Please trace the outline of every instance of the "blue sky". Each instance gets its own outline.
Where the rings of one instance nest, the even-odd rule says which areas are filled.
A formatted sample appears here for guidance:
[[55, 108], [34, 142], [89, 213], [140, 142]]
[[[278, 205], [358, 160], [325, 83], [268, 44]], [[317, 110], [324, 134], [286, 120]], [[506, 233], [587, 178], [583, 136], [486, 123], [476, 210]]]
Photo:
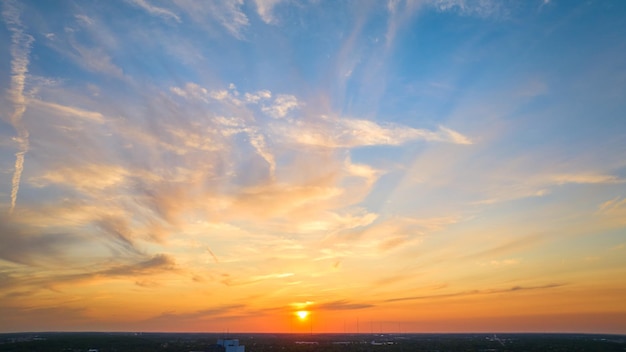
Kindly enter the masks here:
[[515, 1], [465, 0], [313, 1], [279, 0], [191, 1], [122, 0], [118, 1], [3, 1], [0, 31], [0, 297], [0, 313], [16, 317], [0, 324], [0, 330], [138, 330], [219, 331], [228, 320], [232, 331], [288, 331], [293, 310], [309, 309], [321, 331], [342, 331], [344, 320], [397, 321], [408, 331], [595, 331], [624, 333], [626, 175], [625, 62], [626, 4], [619, 1]]

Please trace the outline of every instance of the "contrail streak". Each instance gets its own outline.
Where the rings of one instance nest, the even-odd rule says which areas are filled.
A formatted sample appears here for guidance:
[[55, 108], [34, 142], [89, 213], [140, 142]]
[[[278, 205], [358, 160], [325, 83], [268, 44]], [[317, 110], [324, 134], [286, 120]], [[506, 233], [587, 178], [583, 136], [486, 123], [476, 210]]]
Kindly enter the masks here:
[[4, 3], [2, 14], [10, 32], [12, 33], [12, 40], [10, 49], [12, 58], [11, 65], [11, 84], [9, 94], [12, 102], [14, 106], [14, 110], [10, 117], [10, 122], [17, 132], [17, 139], [19, 146], [19, 150], [16, 154], [15, 170], [12, 178], [11, 203], [9, 213], [13, 212], [15, 207], [24, 163], [24, 157], [29, 148], [29, 134], [22, 122], [22, 117], [26, 109], [26, 99], [23, 94], [24, 90], [26, 75], [28, 71], [29, 55], [32, 43], [34, 40], [32, 36], [24, 33], [24, 28], [21, 22], [19, 10], [13, 1], [5, 1]]

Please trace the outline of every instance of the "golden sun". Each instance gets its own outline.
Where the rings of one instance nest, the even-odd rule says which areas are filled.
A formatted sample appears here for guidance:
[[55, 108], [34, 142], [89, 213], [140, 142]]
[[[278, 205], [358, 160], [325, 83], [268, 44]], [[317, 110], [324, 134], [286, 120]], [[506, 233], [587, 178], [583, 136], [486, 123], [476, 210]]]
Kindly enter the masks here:
[[309, 315], [310, 313], [311, 312], [302, 310], [303, 311], [298, 311], [295, 313], [298, 317], [301, 320], [305, 320]]

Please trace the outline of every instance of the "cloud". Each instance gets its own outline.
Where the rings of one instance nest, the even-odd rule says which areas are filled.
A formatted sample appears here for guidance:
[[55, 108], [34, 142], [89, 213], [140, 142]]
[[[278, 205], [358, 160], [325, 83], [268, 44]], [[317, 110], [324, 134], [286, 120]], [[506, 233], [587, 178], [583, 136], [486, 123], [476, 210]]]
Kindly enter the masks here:
[[468, 16], [484, 18], [505, 18], [509, 15], [510, 10], [504, 2], [493, 0], [392, 0], [388, 0], [386, 8], [388, 15], [387, 28], [385, 37], [387, 48], [391, 47], [395, 39], [397, 32], [421, 11], [429, 8], [441, 12], [455, 13], [462, 16]]
[[344, 163], [344, 167], [349, 174], [356, 177], [362, 178], [366, 180], [368, 185], [372, 185], [378, 180], [380, 176], [384, 174], [384, 170], [379, 170], [365, 164], [360, 164], [352, 163], [348, 157]]
[[371, 224], [378, 218], [378, 214], [373, 213], [363, 209], [352, 209], [341, 212], [328, 212], [325, 214], [318, 215], [316, 220], [303, 222], [297, 228], [298, 232], [303, 233], [323, 232], [328, 235], [330, 235], [344, 231], [367, 226]]
[[173, 12], [167, 9], [151, 5], [147, 0], [127, 0], [131, 3], [136, 6], [141, 8], [146, 11], [150, 14], [163, 18], [167, 20], [172, 19], [180, 23], [181, 21], [180, 17]]
[[611, 224], [614, 226], [621, 227], [626, 224], [626, 198], [618, 196], [602, 203], [598, 206], [598, 209], [595, 213], [596, 216], [600, 217], [605, 225]]
[[513, 253], [530, 248], [545, 240], [546, 240], [545, 235], [541, 234], [533, 234], [514, 239], [505, 243], [497, 245], [485, 250], [480, 251], [475, 253], [469, 254], [464, 257], [469, 259], [474, 258], [491, 258], [501, 256], [505, 254]]
[[502, 17], [507, 15], [508, 11], [503, 2], [495, 0], [430, 0], [429, 5], [442, 12], [455, 12], [461, 15], [468, 16], [485, 17]]
[[332, 148], [349, 148], [379, 145], [386, 145], [397, 146], [412, 141], [421, 140], [443, 142], [458, 144], [472, 144], [471, 140], [457, 132], [442, 126], [437, 131], [423, 130], [395, 124], [387, 124], [381, 125], [369, 120], [342, 118], [331, 119], [327, 116], [323, 116], [315, 122], [308, 124], [298, 122], [288, 127], [290, 132], [284, 132], [290, 139], [300, 144]]
[[19, 188], [24, 165], [24, 158], [29, 149], [29, 133], [22, 123], [22, 118], [27, 107], [27, 103], [24, 93], [24, 89], [29, 62], [29, 56], [34, 38], [30, 35], [24, 33], [25, 28], [22, 24], [20, 17], [20, 10], [15, 2], [11, 1], [3, 1], [2, 15], [11, 33], [11, 43], [10, 50], [12, 59], [11, 62], [11, 80], [9, 94], [10, 100], [13, 104], [13, 112], [10, 116], [10, 122], [17, 132], [17, 138], [19, 151], [15, 154], [16, 158], [12, 180], [10, 214], [14, 211], [16, 205]]
[[314, 309], [325, 310], [357, 310], [375, 307], [376, 306], [372, 304], [362, 303], [355, 303], [345, 300], [339, 300], [317, 304], [314, 305]]
[[133, 238], [133, 232], [128, 220], [122, 217], [104, 217], [93, 222], [93, 225], [100, 229], [105, 234], [109, 237], [112, 242], [116, 245], [113, 249], [122, 249], [122, 254], [128, 254], [137, 255], [142, 253], [135, 245]]
[[268, 106], [263, 106], [262, 111], [274, 118], [284, 118], [291, 111], [301, 107], [302, 103], [299, 102], [296, 97], [292, 95], [280, 94], [275, 99], [272, 105]]
[[423, 1], [403, 0], [388, 0], [387, 3], [386, 9], [389, 15], [388, 17], [387, 28], [385, 36], [387, 48], [390, 48], [395, 40], [396, 35], [399, 29], [408, 22], [411, 17], [415, 15], [419, 8], [423, 6]]
[[[168, 255], [160, 253], [152, 256], [137, 256], [129, 258], [116, 257], [114, 261], [90, 261], [89, 265], [78, 271], [76, 266], [68, 269], [67, 265], [59, 265], [63, 263], [50, 266], [51, 261], [25, 262], [19, 264], [33, 265], [44, 262], [48, 271], [45, 275], [36, 274], [32, 275], [23, 274], [10, 279], [8, 284], [3, 288], [8, 289], [16, 288], [40, 290], [44, 288], [59, 292], [65, 287], [79, 284], [100, 282], [123, 278], [135, 283], [138, 281], [158, 283], [157, 276], [164, 273], [174, 272], [178, 271], [174, 259]], [[43, 272], [39, 267], [38, 272]]]
[[262, 100], [266, 100], [271, 98], [272, 97], [272, 93], [268, 90], [261, 90], [254, 93], [245, 93], [244, 97], [245, 97], [246, 102], [251, 103], [258, 103]]
[[216, 11], [217, 17], [223, 26], [235, 37], [239, 39], [243, 38], [242, 30], [249, 25], [248, 17], [241, 11], [241, 7], [243, 4], [243, 0], [233, 0], [231, 1], [225, 2], [220, 6], [220, 10]]
[[117, 277], [119, 276], [124, 277], [133, 277], [153, 274], [164, 271], [172, 271], [175, 267], [175, 261], [170, 256], [163, 254], [156, 254], [148, 259], [131, 264], [125, 265], [119, 265], [91, 274], [94, 276]]
[[18, 264], [29, 265], [33, 265], [44, 264], [51, 261], [61, 261], [65, 251], [73, 244], [79, 243], [79, 238], [73, 235], [61, 232], [57, 233], [52, 232], [44, 233], [40, 233], [33, 231], [27, 231], [20, 226], [11, 222], [11, 218], [6, 215], [0, 215], [0, 259]]
[[201, 87], [194, 83], [190, 82], [185, 85], [185, 88], [175, 87], [170, 87], [170, 91], [175, 94], [182, 97], [190, 99], [194, 99], [205, 100], [208, 93], [207, 89]]
[[508, 288], [488, 289], [464, 291], [432, 295], [414, 296], [391, 298], [383, 301], [390, 303], [403, 301], [418, 300], [443, 299], [448, 298], [469, 296], [478, 295], [484, 295], [508, 293], [523, 291], [529, 291], [549, 289], [565, 286], [563, 283], [551, 283], [551, 284], [532, 286], [513, 286]]
[[612, 175], [599, 174], [589, 173], [576, 173], [572, 174], [560, 174], [552, 176], [552, 179], [554, 183], [559, 185], [571, 183], [578, 184], [617, 184], [626, 183], [626, 179], [622, 179], [616, 176]]
[[275, 20], [273, 12], [273, 8], [285, 0], [254, 0], [257, 8], [257, 12], [259, 16], [265, 23], [270, 24], [275, 23]]
[[412, 257], [416, 254], [411, 251], [422, 243], [426, 237], [443, 230], [451, 224], [455, 223], [460, 219], [453, 217], [431, 218], [418, 219], [409, 217], [391, 216], [383, 216], [371, 213], [365, 215], [356, 226], [333, 229], [332, 227], [327, 230], [327, 235], [321, 243], [323, 249], [320, 256], [315, 260], [361, 257], [359, 258], [377, 258], [381, 260], [383, 256], [396, 255], [403, 255], [403, 250]]
[[394, 236], [386, 239], [380, 242], [378, 246], [379, 249], [384, 252], [395, 248], [400, 246], [406, 243], [410, 240], [410, 237], [406, 235], [401, 235], [399, 236]]
[[190, 0], [175, 0], [174, 3], [181, 9], [186, 12], [189, 17], [195, 22], [201, 26], [206, 26], [207, 18], [219, 23], [229, 34], [238, 39], [242, 40], [245, 38], [244, 31], [249, 25], [249, 21], [247, 16], [242, 10], [243, 0], [218, 1], [202, 2], [198, 2]]
[[105, 118], [102, 114], [98, 112], [81, 109], [76, 107], [61, 105], [56, 103], [48, 102], [36, 99], [30, 99], [29, 101], [34, 107], [46, 110], [53, 113], [70, 117], [78, 117], [88, 121], [90, 121], [101, 124], [105, 122]]
[[618, 196], [601, 204], [598, 208], [598, 212], [601, 213], [609, 213], [621, 210], [626, 209], [626, 198], [623, 198]]
[[128, 170], [122, 167], [113, 165], [83, 164], [81, 165], [64, 167], [59, 169], [46, 171], [41, 175], [32, 178], [28, 181], [38, 187], [44, 187], [51, 184], [62, 185], [70, 187], [86, 193], [91, 193], [95, 191], [102, 191], [114, 187], [118, 187], [122, 186], [130, 175]]
[[267, 162], [269, 166], [269, 170], [270, 178], [274, 178], [275, 173], [276, 169], [276, 163], [275, 158], [272, 154], [267, 147], [265, 139], [263, 135], [255, 133], [250, 133], [250, 142], [260, 156]]
[[499, 202], [531, 197], [542, 197], [550, 194], [555, 187], [571, 184], [586, 185], [597, 185], [602, 184], [606, 185], [626, 183], [626, 180], [610, 174], [582, 172], [558, 173], [554, 173], [548, 171], [540, 172], [533, 175], [529, 175], [520, 180], [520, 175], [516, 175], [515, 185], [506, 183], [502, 184], [502, 194], [495, 197], [483, 200], [477, 203], [484, 204], [491, 204]]
[[174, 325], [192, 320], [197, 321], [197, 320], [214, 319], [218, 317], [224, 317], [236, 315], [239, 315], [241, 311], [245, 311], [247, 309], [247, 305], [243, 304], [231, 304], [227, 305], [222, 305], [190, 312], [183, 313], [169, 312], [165, 312], [157, 316], [148, 319], [147, 322], [160, 322], [159, 326], [162, 326], [162, 322], [174, 323]]
[[206, 103], [213, 101], [221, 102], [225, 103], [229, 102], [235, 105], [241, 105], [242, 102], [237, 98], [238, 92], [234, 89], [223, 89], [209, 90], [193, 82], [187, 82], [184, 87], [170, 87], [170, 92], [181, 97], [191, 100], [200, 101]]
[[113, 62], [111, 56], [107, 54], [104, 48], [94, 47], [88, 47], [81, 44], [74, 40], [70, 40], [70, 44], [75, 51], [67, 54], [85, 68], [90, 71], [96, 72], [120, 79], [124, 79], [124, 73], [122, 69]]
[[315, 205], [321, 202], [330, 202], [340, 196], [344, 193], [342, 189], [325, 180], [319, 180], [308, 184], [298, 185], [275, 184], [255, 186], [243, 189], [233, 200], [234, 209], [237, 209], [245, 214], [267, 217], [283, 216], [296, 209]]
[[73, 21], [64, 22], [62, 27], [57, 27], [55, 33], [42, 43], [57, 52], [57, 54], [65, 60], [70, 60], [76, 65], [73, 69], [80, 68], [84, 70], [97, 73], [131, 83], [131, 78], [125, 75], [124, 70], [117, 64], [123, 64], [123, 57], [119, 52], [121, 43], [115, 33], [115, 28], [108, 27], [101, 17], [76, 14]]
[[[282, 139], [300, 144], [309, 146], [333, 148], [349, 148], [379, 145], [390, 145], [397, 146], [412, 141], [420, 140], [451, 143], [456, 144], [472, 144], [471, 139], [452, 129], [442, 126], [436, 131], [415, 128], [394, 124], [378, 124], [374, 121], [342, 117], [334, 118], [325, 115], [305, 120], [295, 120], [286, 118], [291, 112], [302, 107], [303, 103], [292, 95], [280, 94], [269, 104], [265, 104], [273, 95], [269, 90], [261, 90], [254, 93], [243, 93], [244, 101], [252, 107], [260, 106], [261, 111], [277, 120], [268, 131], [269, 136], [278, 141]], [[209, 90], [194, 83], [188, 83], [183, 87], [171, 87], [170, 91], [174, 94], [188, 99], [209, 103], [210, 101], [229, 102], [238, 106], [242, 104], [242, 100], [233, 95], [229, 90]], [[262, 147], [265, 143], [265, 137], [246, 126], [243, 120], [231, 118], [219, 117], [215, 120], [231, 128], [225, 129], [223, 133], [230, 131], [234, 133], [247, 132], [257, 152], [272, 166], [274, 163], [268, 150]]]

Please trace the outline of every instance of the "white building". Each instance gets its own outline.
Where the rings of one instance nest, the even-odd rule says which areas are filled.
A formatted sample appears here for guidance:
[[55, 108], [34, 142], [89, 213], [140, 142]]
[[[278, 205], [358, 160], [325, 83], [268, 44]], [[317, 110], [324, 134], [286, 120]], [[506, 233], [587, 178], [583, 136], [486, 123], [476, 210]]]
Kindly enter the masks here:
[[225, 350], [225, 352], [245, 352], [245, 346], [243, 345], [239, 345], [239, 340], [237, 339], [218, 339], [218, 340], [217, 344], [223, 346]]

